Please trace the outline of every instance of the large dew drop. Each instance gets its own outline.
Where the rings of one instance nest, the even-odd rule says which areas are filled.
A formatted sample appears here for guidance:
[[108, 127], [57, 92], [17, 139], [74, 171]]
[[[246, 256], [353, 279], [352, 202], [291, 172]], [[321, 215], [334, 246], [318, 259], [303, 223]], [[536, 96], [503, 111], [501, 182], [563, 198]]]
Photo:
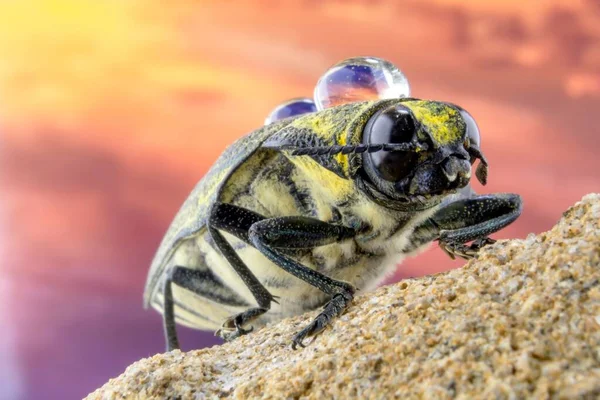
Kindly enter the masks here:
[[406, 76], [393, 64], [383, 59], [372, 57], [357, 57], [344, 60], [331, 67], [319, 80], [314, 92], [315, 104], [319, 110], [344, 104], [362, 101], [408, 97], [410, 93], [410, 87]]

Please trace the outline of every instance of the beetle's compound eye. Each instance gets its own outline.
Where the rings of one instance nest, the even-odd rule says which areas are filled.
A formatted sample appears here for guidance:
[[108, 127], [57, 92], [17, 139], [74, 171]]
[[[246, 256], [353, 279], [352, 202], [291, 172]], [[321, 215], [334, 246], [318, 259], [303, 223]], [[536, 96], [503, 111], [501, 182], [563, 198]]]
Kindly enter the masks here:
[[[416, 130], [416, 124], [410, 111], [405, 106], [397, 105], [392, 107], [382, 110], [373, 115], [365, 127], [363, 135], [363, 140], [364, 144], [372, 145], [379, 144], [392, 144], [409, 143], [413, 141]], [[376, 170], [379, 177], [387, 181], [396, 182], [402, 179], [411, 173], [418, 160], [418, 154], [413, 151], [378, 151], [367, 155], [370, 159], [371, 166]]]
[[480, 135], [478, 127], [473, 117], [465, 110], [459, 106], [455, 106], [459, 111], [462, 118], [466, 125], [466, 137], [468, 138], [471, 145], [479, 148], [481, 143]]

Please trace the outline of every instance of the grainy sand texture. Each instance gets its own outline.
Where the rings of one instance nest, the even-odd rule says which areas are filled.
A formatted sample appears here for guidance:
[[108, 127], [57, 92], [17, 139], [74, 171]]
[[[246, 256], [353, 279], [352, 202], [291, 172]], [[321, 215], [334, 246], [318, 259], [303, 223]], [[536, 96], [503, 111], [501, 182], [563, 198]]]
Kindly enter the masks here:
[[121, 375], [89, 395], [88, 399], [202, 399], [207, 398], [264, 399], [386, 399], [390, 398], [451, 399], [489, 398], [496, 399], [593, 399], [600, 398], [600, 194], [590, 194], [567, 211], [553, 230], [521, 240], [501, 241], [484, 249], [477, 258], [459, 269], [431, 276], [407, 280], [358, 296], [347, 312], [305, 349], [293, 351], [290, 347], [292, 337], [319, 312], [314, 312], [283, 321], [224, 345], [185, 353], [176, 351], [141, 360], [133, 364]]

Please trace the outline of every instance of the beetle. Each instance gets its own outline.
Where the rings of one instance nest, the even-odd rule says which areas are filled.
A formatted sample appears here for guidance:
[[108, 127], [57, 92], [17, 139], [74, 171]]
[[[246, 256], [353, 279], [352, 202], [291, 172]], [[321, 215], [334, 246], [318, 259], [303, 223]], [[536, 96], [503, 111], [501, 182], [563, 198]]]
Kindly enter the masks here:
[[494, 242], [487, 236], [517, 220], [523, 205], [519, 195], [508, 193], [477, 195], [470, 189], [471, 167], [478, 161], [475, 176], [484, 185], [487, 180], [488, 163], [480, 148], [480, 134], [473, 117], [464, 109], [451, 103], [413, 98], [398, 98], [351, 103], [275, 122], [246, 135], [228, 147], [187, 198], [168, 229], [151, 264], [144, 293], [144, 303], [162, 313], [168, 351], [179, 348], [175, 322], [197, 329], [217, 329], [216, 334], [227, 341], [248, 333], [256, 326], [322, 307], [322, 312], [292, 339], [293, 349], [320, 332], [349, 306], [357, 289], [368, 290], [375, 287], [394, 271], [401, 260], [435, 241], [452, 257], [472, 258], [481, 247]]

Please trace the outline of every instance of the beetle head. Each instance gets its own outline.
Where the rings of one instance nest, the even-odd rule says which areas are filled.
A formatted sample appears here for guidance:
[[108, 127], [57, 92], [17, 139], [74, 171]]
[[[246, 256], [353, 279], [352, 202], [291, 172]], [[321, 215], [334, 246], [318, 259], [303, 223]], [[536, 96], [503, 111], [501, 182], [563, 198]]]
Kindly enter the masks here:
[[470, 114], [458, 106], [446, 103], [413, 99], [402, 99], [396, 103], [389, 105], [373, 114], [364, 127], [362, 138], [363, 145], [375, 148], [384, 147], [380, 150], [364, 152], [362, 156], [363, 173], [361, 178], [369, 183], [371, 192], [375, 190], [389, 199], [410, 202], [416, 199], [420, 201], [438, 198], [453, 192], [468, 185], [471, 175], [471, 166], [477, 158], [481, 160], [475, 175], [484, 185], [487, 177], [487, 163], [479, 148], [480, 138], [477, 126]]

